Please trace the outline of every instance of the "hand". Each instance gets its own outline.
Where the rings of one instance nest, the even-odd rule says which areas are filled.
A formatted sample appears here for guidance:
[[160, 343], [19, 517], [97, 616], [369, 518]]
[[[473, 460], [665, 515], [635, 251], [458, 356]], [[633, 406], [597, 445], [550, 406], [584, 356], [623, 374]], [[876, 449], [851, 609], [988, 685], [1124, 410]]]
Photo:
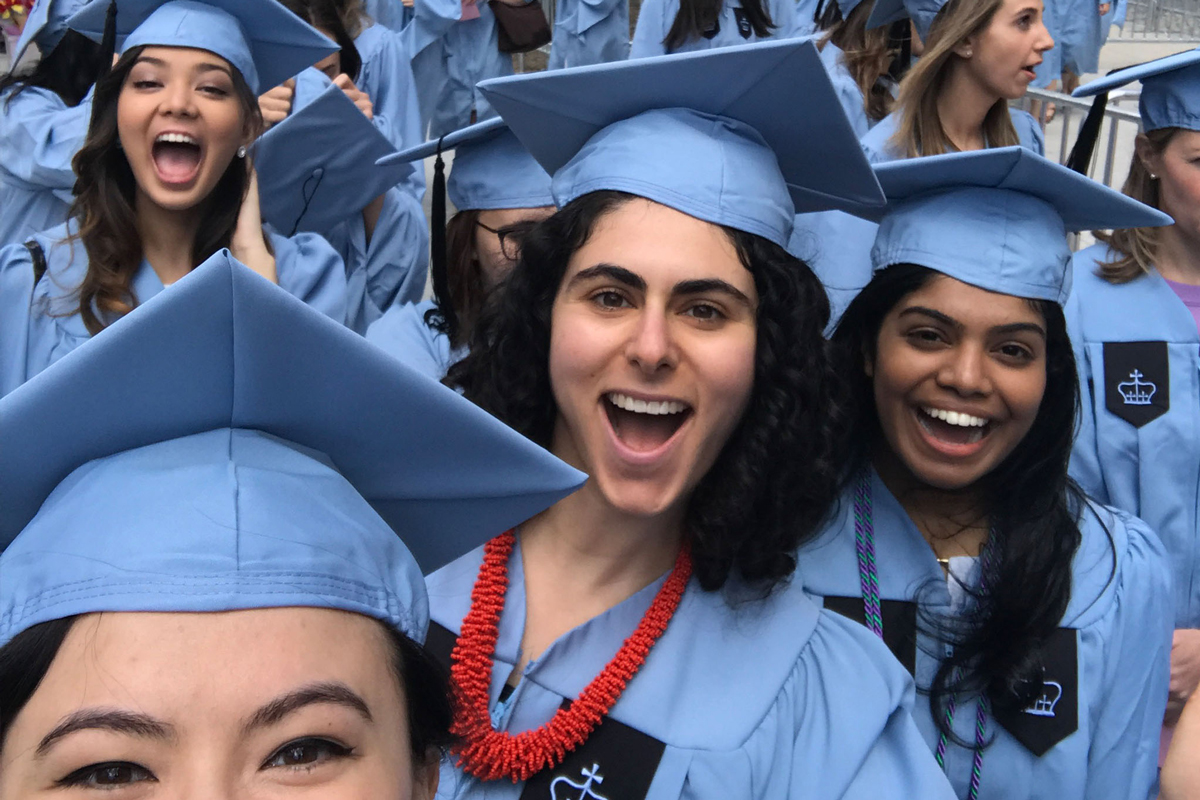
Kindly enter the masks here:
[[1174, 725], [1178, 720], [1185, 705], [1200, 683], [1200, 630], [1188, 629], [1178, 629], [1174, 633], [1171, 655], [1171, 668], [1168, 701], [1165, 721], [1168, 726]]
[[295, 79], [293, 78], [261, 95], [258, 100], [266, 130], [282, 121], [290, 114], [294, 97]]
[[1101, 2], [1098, 7], [1099, 15], [1102, 16], [1106, 15], [1111, 9], [1111, 2]]
[[1160, 800], [1184, 800], [1200, 796], [1200, 743], [1200, 700], [1194, 699], [1188, 703], [1179, 720], [1167, 755], [1161, 771]]
[[402, 4], [404, 7], [413, 8], [415, 5], [415, 0], [402, 0]]
[[342, 89], [346, 95], [359, 109], [369, 120], [373, 118], [373, 105], [367, 94], [358, 89], [350, 78], [344, 74], [339, 74], [333, 81], [334, 85]]
[[275, 259], [267, 247], [262, 223], [256, 170], [251, 167], [249, 171], [249, 183], [246, 194], [243, 200], [230, 246], [231, 254], [240, 262], [274, 283], [278, 283]]

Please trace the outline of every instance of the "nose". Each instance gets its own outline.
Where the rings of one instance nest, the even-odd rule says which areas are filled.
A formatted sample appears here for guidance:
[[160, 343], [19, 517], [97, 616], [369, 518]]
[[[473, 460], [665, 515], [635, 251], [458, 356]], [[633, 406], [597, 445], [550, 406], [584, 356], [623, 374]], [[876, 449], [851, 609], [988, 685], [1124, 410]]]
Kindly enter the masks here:
[[937, 381], [940, 386], [964, 397], [988, 396], [993, 390], [992, 382], [988, 374], [986, 354], [981, 346], [963, 345], [948, 353], [947, 359], [937, 374]]
[[160, 112], [166, 115], [174, 116], [193, 117], [197, 114], [193, 89], [188, 81], [178, 80], [169, 82], [161, 96]]
[[649, 304], [642, 309], [630, 334], [626, 349], [627, 359], [645, 374], [650, 375], [673, 368], [678, 361], [677, 350], [671, 330], [669, 316], [665, 309], [656, 309]]
[[1038, 53], [1043, 53], [1051, 49], [1055, 46], [1055, 42], [1043, 21], [1039, 20], [1038, 26], [1039, 34], [1035, 48]]

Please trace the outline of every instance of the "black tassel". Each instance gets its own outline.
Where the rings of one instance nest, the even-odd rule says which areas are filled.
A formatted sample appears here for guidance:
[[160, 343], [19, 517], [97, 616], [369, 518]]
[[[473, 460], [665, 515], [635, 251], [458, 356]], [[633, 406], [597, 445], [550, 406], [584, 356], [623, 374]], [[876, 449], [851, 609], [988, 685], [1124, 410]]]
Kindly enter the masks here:
[[1101, 129], [1108, 100], [1108, 92], [1103, 92], [1096, 96], [1081, 126], [1075, 143], [1067, 160], [1066, 166], [1075, 171], [1086, 176], [1091, 163], [1095, 147]]
[[441, 153], [443, 139], [439, 139], [435, 162], [431, 201], [431, 277], [433, 285], [434, 300], [442, 317], [444, 328], [442, 332], [446, 334], [452, 342], [456, 342], [458, 333], [458, 319], [450, 296], [447, 268], [446, 223], [446, 186], [444, 162]]
[[[97, 84], [110, 74], [116, 46], [117, 26], [117, 0], [110, 0], [105, 19], [105, 25], [100, 44], [96, 76]], [[102, 110], [100, 104], [94, 103], [91, 114], [90, 127], [94, 125], [99, 114]]]
[[911, 39], [911, 25], [908, 19], [904, 19], [891, 24], [889, 31], [889, 41], [888, 46], [889, 50], [899, 50], [898, 55], [892, 61], [888, 69], [888, 74], [896, 84], [900, 82], [912, 64]]

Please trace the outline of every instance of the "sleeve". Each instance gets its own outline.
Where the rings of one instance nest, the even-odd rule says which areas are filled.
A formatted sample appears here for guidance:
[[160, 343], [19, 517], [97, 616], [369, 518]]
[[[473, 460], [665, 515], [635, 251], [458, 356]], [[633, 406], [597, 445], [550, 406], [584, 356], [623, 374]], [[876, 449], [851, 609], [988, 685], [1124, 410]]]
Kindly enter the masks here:
[[91, 112], [91, 92], [76, 106], [68, 108], [53, 91], [32, 87], [15, 96], [8, 95], [0, 101], [0, 153], [4, 154], [5, 170], [24, 183], [53, 190], [67, 203], [72, 199], [71, 190], [76, 179], [71, 162], [86, 138]]
[[1010, 112], [1021, 146], [1025, 147], [1040, 155], [1045, 156], [1045, 148], [1044, 133], [1039, 123], [1027, 112], [1011, 108]]
[[27, 364], [34, 285], [32, 258], [23, 244], [13, 244], [0, 249], [0, 398], [27, 380]]
[[[403, 36], [389, 30], [380, 30], [381, 43], [371, 60], [364, 62], [361, 75], [362, 89], [371, 99], [374, 109], [373, 123], [398, 151], [424, 142], [416, 85], [409, 55]], [[417, 163], [409, 176], [400, 186], [420, 201], [425, 191], [424, 171]]]
[[393, 305], [420, 301], [424, 295], [428, 263], [429, 237], [421, 204], [406, 192], [391, 188], [385, 195], [384, 205], [370, 242], [366, 241], [365, 228], [360, 214], [341, 224], [329, 235], [330, 242], [341, 255], [346, 270], [346, 325], [361, 334]]
[[[1080, 401], [1080, 411], [1078, 425], [1070, 460], [1070, 473], [1088, 495], [1102, 503], [1108, 503], [1110, 499], [1104, 482], [1099, 455], [1096, 420], [1095, 376], [1082, 332], [1082, 301], [1080, 297], [1079, 278], [1076, 274], [1075, 288], [1068, 297], [1064, 310], [1079, 377]], [[1077, 271], [1081, 268], [1081, 261], [1087, 256], [1076, 256], [1070, 268]]]
[[1110, 518], [1113, 540], [1126, 543], [1126, 552], [1119, 556], [1115, 606], [1105, 649], [1103, 694], [1099, 711], [1092, 724], [1093, 738], [1089, 752], [1087, 785], [1082, 795], [1099, 800], [1152, 797], [1157, 775], [1161, 727], [1167, 701], [1174, 615], [1171, 573], [1165, 550], [1156, 536], [1142, 520], [1114, 509]]
[[772, 21], [776, 27], [772, 30], [772, 39], [783, 39], [792, 38], [800, 34], [797, 29], [798, 20], [797, 15], [797, 6], [795, 0], [776, 0], [771, 10]]
[[796, 697], [804, 709], [796, 716], [796, 734], [788, 800], [822, 800], [833, 798], [870, 800], [912, 798], [955, 800], [954, 792], [911, 717], [915, 694], [912, 679], [883, 643], [865, 627], [824, 610], [802, 659], [805, 669]]
[[614, 13], [620, 3], [628, 0], [580, 0], [575, 33], [582, 34]]
[[663, 43], [667, 30], [665, 22], [666, 0], [646, 0], [640, 10], [631, 44], [630, 58], [640, 58], [667, 54]]
[[342, 323], [346, 315], [346, 279], [343, 261], [329, 243], [317, 234], [300, 233], [292, 237], [281, 236], [268, 228], [269, 238], [275, 254], [278, 285], [313, 308]]

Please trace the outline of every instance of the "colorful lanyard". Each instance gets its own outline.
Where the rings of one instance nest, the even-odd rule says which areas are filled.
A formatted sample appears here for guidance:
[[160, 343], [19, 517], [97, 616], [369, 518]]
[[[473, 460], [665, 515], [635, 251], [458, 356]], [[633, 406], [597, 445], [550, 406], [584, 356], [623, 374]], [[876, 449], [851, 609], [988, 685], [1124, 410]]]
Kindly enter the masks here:
[[[883, 626], [875, 550], [872, 511], [873, 507], [869, 476], [864, 471], [857, 483], [854, 499], [854, 510], [857, 558], [866, 624], [878, 637], [883, 638]], [[986, 742], [987, 712], [988, 705], [986, 696], [981, 696], [977, 708], [975, 739], [971, 779], [966, 800], [977, 800], [981, 779], [983, 751]], [[947, 735], [942, 732], [935, 754], [936, 761], [945, 772], [944, 758], [947, 745]], [[951, 729], [956, 709], [956, 699], [952, 695], [947, 702], [945, 728]], [[957, 667], [952, 681], [958, 682], [960, 673]]]

